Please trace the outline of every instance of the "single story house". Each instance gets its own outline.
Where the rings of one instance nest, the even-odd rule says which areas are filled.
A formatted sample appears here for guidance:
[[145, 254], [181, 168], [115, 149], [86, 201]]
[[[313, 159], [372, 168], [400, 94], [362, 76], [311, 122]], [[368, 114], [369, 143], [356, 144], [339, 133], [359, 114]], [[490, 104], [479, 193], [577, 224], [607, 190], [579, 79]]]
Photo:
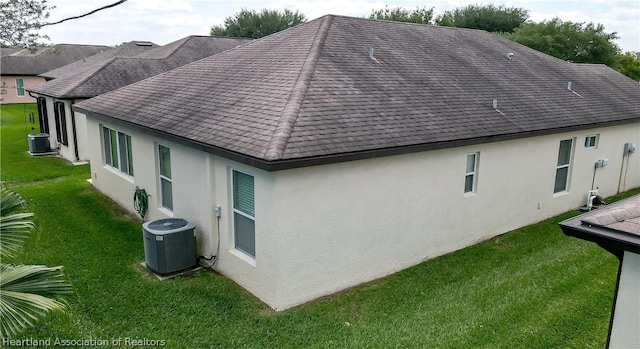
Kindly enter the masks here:
[[[125, 51], [121, 50], [115, 56], [103, 57], [80, 64], [75, 63], [41, 75], [54, 79], [36, 87], [27, 90], [38, 96], [37, 100], [42, 134], [48, 132], [50, 148], [59, 150], [61, 156], [72, 162], [88, 161], [86, 125], [84, 115], [76, 115], [71, 108], [73, 104], [85, 99], [93, 97], [175, 68], [240, 45], [251, 40], [236, 38], [219, 38], [208, 36], [190, 36], [160, 47], [146, 43], [141, 51], [130, 48]], [[134, 42], [135, 46], [141, 42]]]
[[59, 44], [51, 46], [38, 48], [34, 53], [28, 49], [24, 49], [8, 55], [2, 55], [0, 58], [0, 80], [1, 91], [0, 99], [2, 104], [30, 103], [34, 103], [37, 101], [25, 91], [45, 82], [44, 78], [37, 76], [43, 73], [96, 54], [109, 48], [106, 46], [94, 45]]
[[[155, 43], [144, 41], [130, 41], [88, 57], [40, 74], [39, 77], [43, 78], [48, 82], [53, 79], [67, 77], [69, 80], [79, 76], [84, 72], [92, 73], [98, 68], [107, 63], [112, 59], [116, 57], [130, 57], [138, 55], [148, 50], [158, 47]], [[68, 114], [63, 105], [56, 104], [56, 100], [32, 93], [37, 87], [27, 88], [28, 94], [36, 99], [40, 129], [40, 133], [49, 134], [49, 140], [54, 149], [58, 149], [57, 143], [60, 141], [68, 144], [70, 138], [72, 143], [78, 139], [78, 135], [74, 119], [66, 120]], [[80, 133], [80, 137], [83, 139], [84, 133]], [[71, 137], [68, 130], [71, 130]]]
[[596, 243], [617, 257], [619, 261], [618, 277], [611, 316], [607, 348], [640, 348], [640, 194], [627, 199], [564, 221], [559, 224], [566, 235]]
[[86, 115], [93, 186], [133, 212], [133, 193], [137, 186], [150, 194], [147, 220], [179, 216], [195, 224], [200, 255], [217, 257], [214, 267], [278, 311], [400, 270], [429, 259], [586, 204], [588, 190], [598, 186], [601, 196], [640, 186], [639, 154], [622, 155], [626, 143], [640, 144], [640, 84], [606, 67], [571, 64], [484, 31], [328, 15], [74, 105], [74, 113]]
[[152, 42], [135, 40], [135, 41], [126, 42], [106, 50], [99, 53], [49, 71], [47, 71], [39, 75], [48, 81], [57, 78], [61, 78], [67, 76], [71, 76], [101, 64], [115, 57], [133, 57], [141, 54], [151, 49], [159, 47], [158, 45]]

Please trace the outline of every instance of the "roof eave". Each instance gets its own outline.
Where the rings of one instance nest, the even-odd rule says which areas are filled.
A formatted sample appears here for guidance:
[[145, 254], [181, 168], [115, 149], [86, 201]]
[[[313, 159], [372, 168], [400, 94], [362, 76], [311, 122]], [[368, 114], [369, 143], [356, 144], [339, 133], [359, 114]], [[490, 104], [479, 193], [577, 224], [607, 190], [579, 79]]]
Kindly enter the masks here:
[[[568, 219], [558, 223], [565, 235], [596, 243], [620, 259], [626, 250], [640, 255], [640, 235], [599, 225], [591, 224], [584, 219], [595, 212], [591, 211]], [[638, 196], [634, 196], [597, 209], [596, 213], [602, 210], [612, 210], [624, 204], [630, 200], [636, 200]]]
[[64, 100], [68, 100], [87, 99], [92, 98], [98, 96], [96, 95], [85, 96], [81, 95], [77, 95], [61, 94], [63, 95], [54, 94], [46, 92], [38, 91], [36, 86], [36, 89], [25, 88], [25, 90], [34, 94], [41, 96], [47, 97]]
[[88, 110], [74, 105], [73, 110], [89, 115], [98, 119], [133, 127], [145, 133], [166, 138], [181, 144], [223, 157], [267, 171], [275, 171], [358, 160], [370, 159], [382, 157], [465, 146], [539, 136], [589, 129], [596, 127], [606, 127], [632, 123], [640, 121], [640, 117], [631, 119], [614, 121], [561, 128], [531, 131], [447, 141], [426, 143], [368, 150], [297, 158], [270, 160], [262, 159], [186, 138], [169, 133]]
[[640, 237], [631, 235], [626, 233], [607, 228], [584, 224], [577, 218], [572, 218], [559, 223], [560, 227], [565, 235], [587, 241], [594, 242], [620, 259], [624, 251], [629, 251], [640, 255]]
[[15, 73], [11, 72], [7, 73], [8, 72], [3, 71], [1, 75], [4, 76], [39, 76], [39, 74], [37, 73]]

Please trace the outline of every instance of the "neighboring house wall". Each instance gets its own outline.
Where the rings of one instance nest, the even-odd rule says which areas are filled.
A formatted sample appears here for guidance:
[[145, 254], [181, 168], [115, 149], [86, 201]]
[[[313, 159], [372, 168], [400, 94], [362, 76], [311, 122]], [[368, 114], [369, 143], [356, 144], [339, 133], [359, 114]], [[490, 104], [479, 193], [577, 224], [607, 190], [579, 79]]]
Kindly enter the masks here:
[[[74, 114], [75, 121], [76, 137], [78, 153], [78, 158], [75, 160], [82, 161], [89, 161], [90, 159], [88, 144], [87, 124], [85, 115], [73, 112]], [[83, 100], [74, 100], [74, 103], [78, 103]], [[75, 149], [74, 151], [74, 158], [75, 156]]]
[[[71, 105], [82, 100], [60, 100], [52, 97], [44, 96], [46, 102], [48, 125], [49, 123], [49, 139], [50, 147], [59, 151], [60, 155], [71, 162], [86, 161], [90, 160], [88, 145], [88, 138], [86, 126], [86, 119], [85, 115], [76, 113], [71, 109]], [[56, 117], [56, 104], [61, 102], [64, 106], [64, 116], [65, 127], [56, 125], [60, 121], [60, 117]], [[58, 128], [60, 128], [59, 132], [63, 133], [66, 129], [66, 141], [62, 133], [58, 139]], [[78, 154], [76, 155], [76, 141]]]
[[[87, 118], [93, 185], [128, 209], [133, 210], [132, 194], [137, 185], [151, 194], [148, 220], [173, 216], [189, 219], [196, 225], [200, 254], [216, 255], [217, 223], [214, 213], [215, 204], [223, 206], [220, 222], [220, 252], [216, 270], [229, 277], [278, 311], [342, 289], [392, 273], [425, 260], [456, 250], [514, 229], [584, 205], [593, 177], [594, 164], [598, 159], [608, 158], [608, 165], [597, 169], [595, 185], [603, 196], [615, 194], [618, 190], [624, 142], [640, 143], [640, 123], [633, 124], [468, 146], [271, 172], [267, 172], [179, 144], [165, 141], [127, 126]], [[255, 260], [234, 248], [231, 191], [231, 168], [253, 175], [255, 180]], [[104, 163], [101, 124], [131, 136], [134, 176], [128, 176]], [[173, 213], [160, 207], [157, 143], [170, 147], [173, 191]], [[560, 141], [574, 138], [568, 191], [554, 194]], [[639, 153], [627, 158], [626, 189], [640, 186]], [[468, 153], [478, 153], [474, 193], [464, 193]], [[585, 149], [585, 136], [598, 134], [597, 148]]]
[[611, 332], [609, 348], [640, 348], [640, 269], [640, 255], [629, 251], [625, 251], [622, 263], [615, 309]]
[[[24, 76], [2, 75], [0, 78], [0, 86], [2, 86], [2, 94], [0, 97], [2, 99], [0, 103], [5, 104], [30, 103], [34, 103], [36, 102], [35, 98], [31, 97], [25, 89], [34, 87], [45, 82], [45, 79], [37, 76]], [[23, 84], [23, 88], [19, 89], [19, 81], [17, 84], [15, 80], [21, 80]]]

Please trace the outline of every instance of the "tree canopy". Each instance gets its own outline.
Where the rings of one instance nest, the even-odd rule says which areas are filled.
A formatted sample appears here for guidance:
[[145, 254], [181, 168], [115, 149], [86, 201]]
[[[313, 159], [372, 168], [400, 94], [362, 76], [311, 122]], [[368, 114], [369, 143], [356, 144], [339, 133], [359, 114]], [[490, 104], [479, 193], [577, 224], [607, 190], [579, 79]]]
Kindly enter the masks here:
[[3, 47], [10, 46], [23, 46], [27, 47], [37, 45], [40, 40], [48, 39], [48, 37], [39, 33], [39, 30], [49, 16], [50, 12], [54, 7], [48, 5], [46, 0], [2, 0], [0, 3], [0, 43]]
[[506, 38], [561, 59], [578, 63], [599, 63], [614, 67], [619, 49], [613, 41], [618, 38], [615, 32], [607, 34], [603, 25], [590, 23], [576, 23], [555, 18], [551, 20], [537, 23], [529, 22], [522, 25], [509, 34], [505, 34]]
[[408, 22], [426, 24], [431, 24], [433, 20], [433, 16], [434, 8], [427, 9], [426, 7], [422, 8], [417, 8], [414, 10], [408, 10], [401, 7], [389, 8], [388, 6], [383, 9], [373, 10], [369, 16], [370, 19], [387, 20], [401, 22]]
[[368, 18], [394, 21], [427, 24], [433, 24], [483, 30], [496, 33], [516, 42], [561, 59], [578, 63], [586, 63], [605, 64], [636, 81], [640, 81], [640, 58], [631, 53], [621, 54], [614, 40], [618, 38], [616, 33], [607, 33], [601, 24], [565, 22], [557, 18], [549, 21], [537, 22], [528, 22], [529, 11], [521, 8], [491, 5], [470, 5], [445, 12], [434, 19], [433, 15], [434, 9], [420, 8], [409, 10], [399, 7], [373, 10]]
[[628, 53], [618, 55], [616, 64], [615, 69], [621, 73], [639, 82], [640, 82], [640, 59], [634, 54], [630, 52], [626, 52]]
[[450, 11], [446, 11], [441, 15], [436, 18], [436, 25], [485, 30], [491, 32], [512, 32], [529, 18], [529, 11], [521, 8], [500, 6], [490, 4], [488, 5], [470, 5], [463, 7], [459, 7]]
[[260, 38], [302, 23], [306, 21], [306, 17], [297, 11], [293, 11], [286, 9], [283, 11], [264, 9], [259, 12], [244, 8], [233, 16], [226, 17], [223, 25], [214, 25], [209, 33], [213, 36], [231, 37]]

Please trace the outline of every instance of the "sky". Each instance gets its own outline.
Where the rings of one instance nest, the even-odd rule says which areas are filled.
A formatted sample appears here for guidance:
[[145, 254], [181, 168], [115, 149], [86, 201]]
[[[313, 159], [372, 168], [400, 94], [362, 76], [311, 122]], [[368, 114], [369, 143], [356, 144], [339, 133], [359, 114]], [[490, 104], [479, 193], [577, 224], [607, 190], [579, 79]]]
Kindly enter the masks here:
[[[435, 8], [435, 14], [470, 4], [493, 4], [524, 8], [530, 11], [530, 20], [536, 21], [549, 20], [557, 17], [564, 21], [601, 23], [607, 33], [616, 32], [619, 38], [615, 43], [624, 51], [640, 51], [640, 0], [522, 0], [516, 1], [446, 0], [420, 1], [410, 0], [266, 0], [231, 1], [227, 0], [129, 0], [123, 4], [86, 17], [43, 28], [41, 32], [51, 37], [49, 43], [64, 43], [114, 45], [135, 40], [151, 41], [161, 46], [190, 35], [208, 35], [212, 25], [222, 24], [225, 18], [233, 15], [243, 8], [251, 10], [260, 10], [265, 8], [282, 10], [286, 9], [297, 10], [311, 20], [327, 14], [332, 14], [359, 17], [367, 16], [375, 9], [380, 9], [386, 6], [413, 9], [420, 7]], [[49, 5], [57, 6], [51, 13], [49, 21], [54, 21], [88, 12], [92, 10], [115, 2], [115, 0], [48, 0]]]

